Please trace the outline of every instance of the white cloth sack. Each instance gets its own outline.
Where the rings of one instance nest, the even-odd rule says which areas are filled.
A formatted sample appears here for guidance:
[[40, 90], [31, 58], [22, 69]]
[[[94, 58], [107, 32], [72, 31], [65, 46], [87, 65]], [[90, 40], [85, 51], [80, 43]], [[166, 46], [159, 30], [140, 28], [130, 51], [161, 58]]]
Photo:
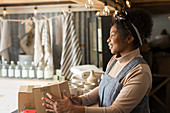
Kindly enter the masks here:
[[[34, 55], [34, 39], [32, 39], [32, 41], [30, 45], [29, 46], [27, 45], [28, 39], [29, 38], [33, 38], [34, 36], [33, 25], [33, 21], [31, 20], [27, 20], [29, 21], [25, 22], [25, 33], [24, 37], [19, 37], [20, 42], [19, 42], [21, 47], [26, 54], [27, 55]], [[31, 37], [27, 35], [32, 34], [32, 37]]]

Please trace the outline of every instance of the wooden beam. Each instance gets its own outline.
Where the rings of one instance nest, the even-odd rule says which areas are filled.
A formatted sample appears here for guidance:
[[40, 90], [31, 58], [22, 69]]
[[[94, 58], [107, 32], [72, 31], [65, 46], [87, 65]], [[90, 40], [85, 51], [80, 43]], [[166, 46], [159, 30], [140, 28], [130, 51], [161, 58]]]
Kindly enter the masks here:
[[[93, 8], [98, 10], [102, 10], [104, 7], [104, 3], [100, 0], [93, 0], [94, 6]], [[86, 0], [73, 0], [71, 1], [75, 2], [79, 4], [83, 4], [83, 6], [86, 2]], [[110, 11], [111, 10], [112, 11], [116, 9], [114, 7], [109, 5], [108, 7]]]
[[157, 2], [169, 2], [170, 0], [129, 0], [133, 3], [144, 3]]
[[133, 3], [131, 4], [137, 7], [152, 7], [165, 6], [169, 6], [170, 5], [170, 1], [166, 1], [162, 2], [156, 2], [142, 3]]
[[[117, 5], [111, 0], [107, 0], [107, 4], [112, 7], [116, 7]], [[105, 0], [104, 1], [102, 0], [97, 0], [104, 3]]]
[[138, 2], [132, 1], [132, 7], [136, 8], [140, 8], [145, 9], [149, 11], [154, 14], [169, 13], [170, 13], [170, 10], [168, 10], [170, 6], [170, 0], [161, 0], [163, 1], [157, 0], [149, 0], [147, 3], [146, 0], [139, 2], [140, 0], [137, 0]]
[[166, 105], [167, 109], [166, 112], [169, 113], [170, 113], [170, 80], [167, 84], [166, 89]]
[[4, 4], [17, 3], [36, 3], [39, 2], [37, 3], [42, 2], [61, 2], [72, 1], [70, 0], [0, 0], [0, 4]]
[[161, 105], [165, 108], [166, 108], [166, 104], [156, 96], [154, 95], [152, 95], [155, 100]]
[[34, 2], [25, 3], [27, 2], [23, 3], [6, 3], [0, 4], [0, 7], [5, 7], [18, 6], [26, 6], [39, 5], [56, 5], [69, 4], [77, 4], [75, 2], [71, 1], [62, 1], [60, 2], [36, 2], [32, 3]]
[[[60, 4], [58, 5], [67, 4], [77, 4], [84, 5], [86, 2], [86, 0], [0, 0], [0, 7], [4, 7], [19, 6], [24, 6], [39, 5], [56, 5]], [[99, 10], [103, 10], [104, 6], [104, 4], [102, 0], [93, 0], [94, 5], [93, 9], [96, 10], [94, 9]], [[114, 1], [108, 0], [108, 7], [111, 11], [115, 10], [115, 4], [112, 2]]]

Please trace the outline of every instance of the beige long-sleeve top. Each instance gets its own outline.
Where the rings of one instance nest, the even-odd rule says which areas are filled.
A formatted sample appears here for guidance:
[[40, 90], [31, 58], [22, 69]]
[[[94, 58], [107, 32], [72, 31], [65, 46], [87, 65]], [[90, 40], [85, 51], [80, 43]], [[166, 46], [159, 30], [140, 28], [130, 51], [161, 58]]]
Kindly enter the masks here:
[[[110, 107], [85, 107], [85, 113], [130, 113], [140, 102], [145, 95], [148, 95], [151, 89], [152, 85], [152, 77], [150, 69], [148, 65], [146, 64], [139, 64], [126, 75], [121, 81], [121, 82], [123, 85], [123, 87], [116, 99]], [[138, 49], [134, 50], [124, 56], [117, 58], [118, 61], [116, 63], [109, 73], [108, 75], [115, 78], [119, 73], [130, 61], [136, 57], [143, 57], [140, 55], [140, 51], [141, 50]], [[82, 105], [86, 106], [88, 105], [97, 103], [99, 95], [98, 97], [99, 86], [91, 92], [85, 95], [81, 96], [82, 98]], [[113, 56], [109, 62], [107, 66], [107, 70], [115, 58], [117, 56]]]

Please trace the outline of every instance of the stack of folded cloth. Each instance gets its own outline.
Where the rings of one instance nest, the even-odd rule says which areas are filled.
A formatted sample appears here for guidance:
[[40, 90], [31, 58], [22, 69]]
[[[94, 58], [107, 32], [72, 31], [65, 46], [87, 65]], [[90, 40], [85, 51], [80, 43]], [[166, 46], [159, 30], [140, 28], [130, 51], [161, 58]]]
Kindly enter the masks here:
[[99, 79], [101, 79], [101, 75], [105, 73], [94, 65], [80, 65], [78, 66], [71, 67], [70, 71], [73, 73], [72, 78], [77, 78], [81, 80], [86, 80], [90, 74], [90, 71], [93, 70], [94, 70], [94, 75]]

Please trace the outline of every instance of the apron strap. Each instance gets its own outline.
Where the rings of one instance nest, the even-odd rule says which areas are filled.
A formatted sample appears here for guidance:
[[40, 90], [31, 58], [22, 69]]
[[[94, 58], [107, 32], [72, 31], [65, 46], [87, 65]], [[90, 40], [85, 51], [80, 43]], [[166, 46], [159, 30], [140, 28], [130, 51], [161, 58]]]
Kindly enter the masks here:
[[122, 70], [118, 75], [118, 77], [117, 75], [119, 81], [121, 79], [125, 76], [134, 68], [139, 64], [147, 64], [147, 62], [141, 57], [137, 57], [135, 58], [128, 63]]
[[117, 61], [117, 59], [115, 59], [110, 66], [105, 73], [108, 74]]

